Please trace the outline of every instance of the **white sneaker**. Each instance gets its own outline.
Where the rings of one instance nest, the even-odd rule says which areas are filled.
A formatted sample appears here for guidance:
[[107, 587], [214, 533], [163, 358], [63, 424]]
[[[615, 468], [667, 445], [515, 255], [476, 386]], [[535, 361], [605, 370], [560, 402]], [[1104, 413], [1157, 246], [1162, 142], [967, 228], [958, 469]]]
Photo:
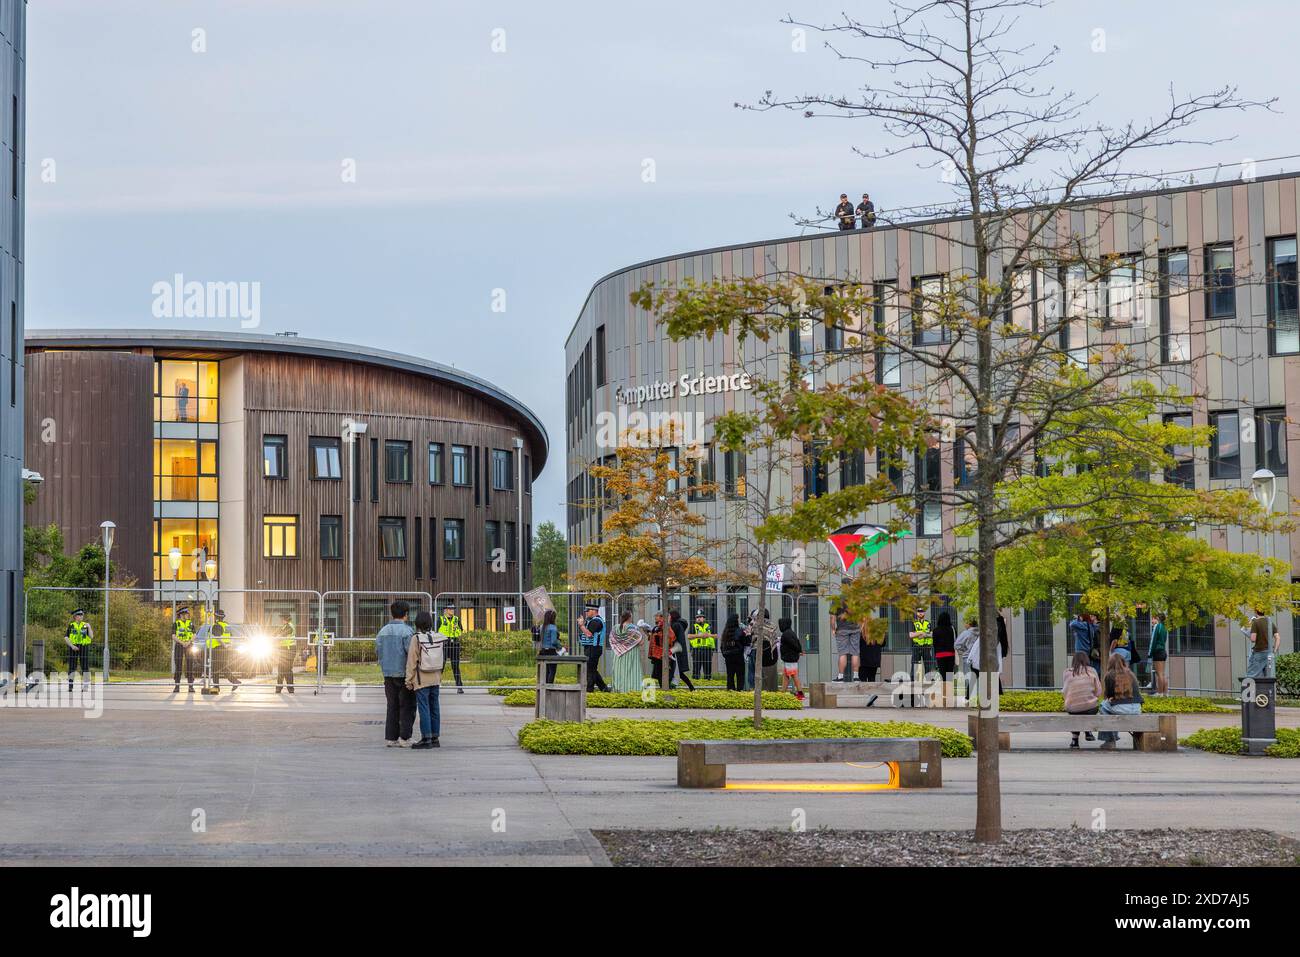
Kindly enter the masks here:
[[409, 748], [411, 743], [409, 739], [399, 739], [396, 743], [396, 747], [401, 748]]
[[396, 740], [385, 740], [385, 747], [389, 748], [398, 747], [400, 743]]

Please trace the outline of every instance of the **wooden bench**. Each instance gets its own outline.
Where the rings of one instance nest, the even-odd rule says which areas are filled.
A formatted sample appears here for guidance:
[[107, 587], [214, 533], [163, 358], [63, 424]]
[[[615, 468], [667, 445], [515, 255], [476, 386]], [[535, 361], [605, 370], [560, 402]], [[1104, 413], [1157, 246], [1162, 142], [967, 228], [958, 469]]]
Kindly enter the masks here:
[[812, 739], [707, 740], [680, 741], [678, 747], [678, 786], [688, 788], [724, 788], [728, 764], [832, 763], [863, 761], [881, 762], [890, 765], [891, 781], [901, 788], [937, 788], [942, 786], [941, 761], [941, 742], [932, 738], [816, 738]]
[[[1176, 751], [1178, 747], [1177, 719], [1175, 714], [1098, 715], [1075, 715], [1064, 713], [1002, 713], [998, 714], [998, 744], [1000, 750], [1008, 750], [1010, 746], [1010, 733], [1051, 732], [1055, 733], [1112, 731], [1133, 733], [1135, 751]], [[968, 716], [968, 734], [978, 748], [978, 716], [973, 713]]]
[[913, 688], [914, 682], [818, 682], [811, 685], [810, 708], [864, 707], [876, 696], [875, 707], [911, 708], [913, 695], [918, 699], [917, 707], [965, 707], [966, 699], [957, 697], [954, 680], [943, 683], [919, 683]]

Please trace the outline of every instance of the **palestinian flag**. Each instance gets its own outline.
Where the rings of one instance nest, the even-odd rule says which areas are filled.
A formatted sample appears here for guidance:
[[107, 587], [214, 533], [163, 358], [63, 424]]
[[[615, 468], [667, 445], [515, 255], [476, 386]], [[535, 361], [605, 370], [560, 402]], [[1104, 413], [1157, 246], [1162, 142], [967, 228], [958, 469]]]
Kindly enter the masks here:
[[871, 524], [856, 524], [842, 527], [828, 536], [829, 543], [833, 546], [841, 561], [842, 567], [846, 573], [867, 557], [879, 551], [892, 541], [907, 534], [905, 531], [892, 536], [886, 528]]

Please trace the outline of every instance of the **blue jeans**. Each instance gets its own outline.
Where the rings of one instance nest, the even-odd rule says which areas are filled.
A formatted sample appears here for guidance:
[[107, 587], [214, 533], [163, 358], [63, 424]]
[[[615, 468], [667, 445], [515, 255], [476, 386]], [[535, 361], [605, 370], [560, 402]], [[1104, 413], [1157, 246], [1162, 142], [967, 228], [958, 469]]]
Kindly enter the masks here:
[[[1141, 713], [1141, 705], [1137, 703], [1113, 704], [1107, 700], [1102, 700], [1099, 710], [1101, 714], [1115, 714], [1132, 715]], [[1101, 731], [1098, 738], [1102, 741], [1118, 741], [1118, 732], [1110, 731]]]
[[1274, 677], [1274, 657], [1271, 651], [1252, 651], [1249, 656], [1246, 673], [1246, 678], [1267, 677]]
[[416, 704], [422, 738], [438, 738], [440, 731], [440, 707], [439, 686], [435, 685], [417, 689], [416, 694]]

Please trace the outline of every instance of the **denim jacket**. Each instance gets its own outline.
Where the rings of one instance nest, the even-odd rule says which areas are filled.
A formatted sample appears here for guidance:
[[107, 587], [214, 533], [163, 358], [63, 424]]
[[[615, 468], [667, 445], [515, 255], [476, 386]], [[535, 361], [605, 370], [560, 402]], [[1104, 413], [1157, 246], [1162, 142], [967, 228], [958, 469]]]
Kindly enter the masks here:
[[410, 639], [415, 630], [408, 622], [394, 619], [383, 626], [375, 637], [376, 652], [383, 677], [405, 678]]

